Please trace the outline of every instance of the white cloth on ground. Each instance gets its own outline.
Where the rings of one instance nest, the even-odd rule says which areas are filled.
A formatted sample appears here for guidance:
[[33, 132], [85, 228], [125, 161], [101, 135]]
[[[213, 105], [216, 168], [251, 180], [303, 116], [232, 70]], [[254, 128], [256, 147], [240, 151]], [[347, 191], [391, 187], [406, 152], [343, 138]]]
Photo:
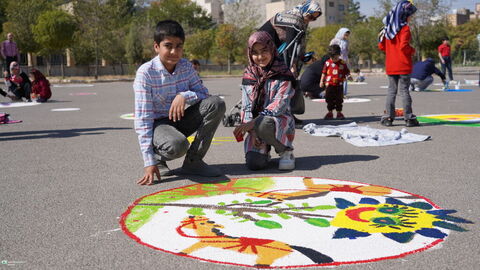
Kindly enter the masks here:
[[385, 129], [377, 129], [366, 126], [359, 126], [354, 122], [351, 123], [337, 126], [331, 125], [318, 125], [311, 123], [304, 126], [303, 129], [305, 132], [314, 136], [335, 137], [340, 137], [349, 143], [359, 147], [374, 146], [385, 146], [390, 145], [410, 143], [424, 141], [430, 139], [430, 136], [410, 133], [404, 127], [401, 131], [397, 131]]

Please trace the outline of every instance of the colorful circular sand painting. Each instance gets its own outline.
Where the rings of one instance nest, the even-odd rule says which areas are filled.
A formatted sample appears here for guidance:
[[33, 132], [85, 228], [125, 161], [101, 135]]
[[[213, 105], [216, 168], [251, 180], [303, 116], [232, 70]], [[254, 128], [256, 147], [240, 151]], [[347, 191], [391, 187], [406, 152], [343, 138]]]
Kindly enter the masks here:
[[173, 254], [211, 262], [243, 266], [272, 268], [283, 267], [328, 266], [370, 262], [401, 257], [430, 248], [442, 242], [453, 231], [466, 231], [456, 223], [472, 223], [462, 218], [451, 216], [456, 211], [441, 209], [427, 198], [391, 188], [347, 181], [305, 177], [258, 177], [254, 178], [236, 179], [220, 183], [198, 184], [158, 192], [141, 198], [134, 202], [122, 216], [120, 223], [124, 232], [139, 243], [152, 248]]
[[417, 117], [420, 122], [435, 125], [444, 125], [467, 126], [480, 126], [480, 114], [434, 114], [432, 115], [423, 115]]

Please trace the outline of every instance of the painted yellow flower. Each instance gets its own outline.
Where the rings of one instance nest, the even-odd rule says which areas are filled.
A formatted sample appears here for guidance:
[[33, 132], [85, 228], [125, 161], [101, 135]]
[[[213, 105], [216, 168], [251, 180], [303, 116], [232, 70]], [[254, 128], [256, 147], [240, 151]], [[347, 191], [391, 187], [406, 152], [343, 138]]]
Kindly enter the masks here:
[[386, 195], [391, 193], [391, 189], [389, 188], [379, 186], [367, 185], [366, 186], [362, 185], [358, 185], [326, 184], [319, 185], [315, 185], [308, 188], [314, 188], [315, 190], [322, 191], [346, 192], [366, 195], [371, 196], [381, 196]]

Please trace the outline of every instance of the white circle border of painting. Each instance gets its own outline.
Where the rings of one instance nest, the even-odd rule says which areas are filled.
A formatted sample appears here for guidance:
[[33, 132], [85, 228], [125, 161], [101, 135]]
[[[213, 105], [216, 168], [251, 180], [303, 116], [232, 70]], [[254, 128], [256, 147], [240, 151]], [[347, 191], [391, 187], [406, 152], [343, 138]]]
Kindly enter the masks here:
[[119, 117], [126, 120], [135, 120], [134, 114], [132, 113], [125, 113], [127, 114], [123, 114]]
[[24, 107], [33, 106], [41, 104], [42, 103], [36, 102], [0, 102], [0, 108], [5, 108], [20, 107]]
[[[371, 100], [372, 99], [360, 98], [347, 98], [349, 99], [344, 99], [344, 103], [359, 103], [370, 102]], [[326, 103], [325, 99], [312, 99], [312, 101], [317, 102]]]
[[51, 109], [52, 112], [59, 112], [74, 111], [78, 111], [81, 109], [79, 108], [59, 108], [55, 109]]
[[365, 82], [349, 82], [346, 84], [351, 85], [366, 85], [369, 83]]

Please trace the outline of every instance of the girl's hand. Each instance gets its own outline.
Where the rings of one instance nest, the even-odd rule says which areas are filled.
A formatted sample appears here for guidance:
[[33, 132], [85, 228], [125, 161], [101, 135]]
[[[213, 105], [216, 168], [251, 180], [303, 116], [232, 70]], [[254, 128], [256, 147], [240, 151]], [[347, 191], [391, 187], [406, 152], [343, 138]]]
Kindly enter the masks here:
[[255, 122], [253, 119], [252, 121], [245, 123], [243, 123], [238, 126], [234, 129], [233, 133], [235, 137], [242, 137], [245, 133], [250, 131], [253, 130]]
[[322, 80], [319, 85], [321, 87], [319, 88], [324, 88], [325, 86], [325, 84]]

